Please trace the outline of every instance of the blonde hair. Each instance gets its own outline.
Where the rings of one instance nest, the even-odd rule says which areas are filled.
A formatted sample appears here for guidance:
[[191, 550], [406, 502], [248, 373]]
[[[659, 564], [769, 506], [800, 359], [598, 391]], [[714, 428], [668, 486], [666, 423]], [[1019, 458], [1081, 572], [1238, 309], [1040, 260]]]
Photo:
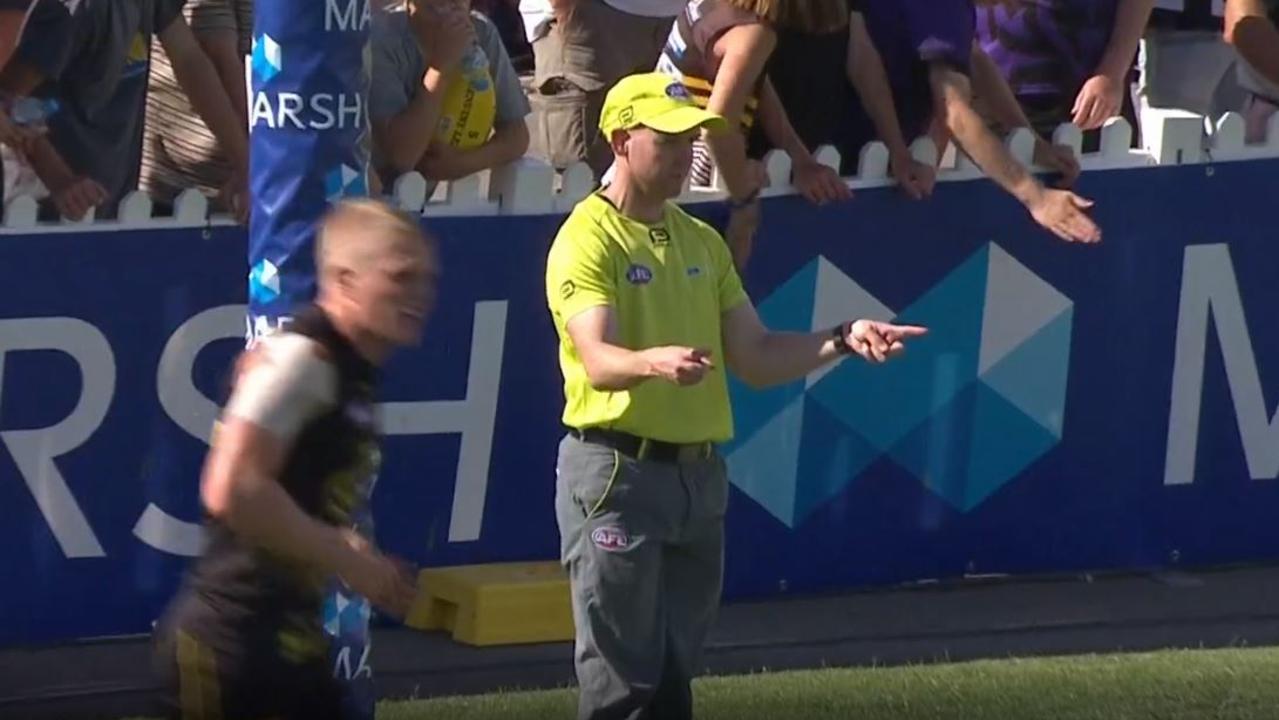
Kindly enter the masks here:
[[425, 244], [433, 249], [434, 241], [422, 228], [418, 219], [379, 200], [360, 198], [340, 201], [333, 206], [320, 221], [317, 231], [315, 249], [316, 266], [320, 270], [333, 267], [356, 268], [363, 265], [370, 256], [385, 248], [389, 241], [407, 239]]
[[810, 33], [824, 33], [831, 32], [847, 27], [849, 15], [847, 0], [721, 0], [727, 4], [736, 8], [756, 15], [769, 24], [786, 29]]

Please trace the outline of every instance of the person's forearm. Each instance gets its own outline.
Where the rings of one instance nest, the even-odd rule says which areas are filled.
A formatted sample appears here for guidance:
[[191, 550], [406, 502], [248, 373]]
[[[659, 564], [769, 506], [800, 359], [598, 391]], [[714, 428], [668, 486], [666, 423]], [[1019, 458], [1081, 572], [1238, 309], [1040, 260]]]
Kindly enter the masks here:
[[1225, 38], [1233, 46], [1244, 61], [1272, 83], [1279, 84], [1279, 29], [1263, 14], [1253, 14], [1265, 9], [1258, 3], [1243, 3], [1232, 0], [1227, 6]]
[[278, 482], [270, 478], [243, 476], [233, 483], [225, 506], [212, 515], [239, 537], [250, 544], [291, 560], [300, 562], [329, 574], [336, 574], [343, 556], [351, 550], [337, 527], [327, 525], [304, 513]]
[[887, 81], [881, 58], [872, 46], [872, 52], [867, 52], [850, 63], [849, 78], [876, 130], [878, 136], [886, 145], [891, 155], [909, 154], [909, 145], [903, 134], [894, 103], [894, 97]]
[[1030, 123], [1016, 97], [993, 60], [982, 50], [975, 48], [972, 55], [971, 74], [972, 94], [980, 98], [991, 114], [991, 119], [1008, 131], [1018, 127], [1029, 127]]
[[745, 199], [759, 189], [748, 171], [745, 136], [735, 128], [723, 131], [704, 133], [704, 137], [717, 170], [730, 197], [737, 200]]
[[22, 28], [26, 13], [19, 10], [0, 11], [0, 67], [4, 67], [9, 61], [18, 47]]
[[76, 179], [77, 175], [67, 164], [60, 154], [44, 135], [33, 141], [26, 155], [27, 159], [33, 170], [44, 185], [52, 194], [58, 192]]
[[177, 58], [172, 58], [175, 78], [190, 100], [193, 108], [217, 140], [227, 159], [237, 171], [248, 172], [248, 145], [247, 130], [223, 88], [221, 80], [209, 58], [202, 52], [188, 52]]
[[427, 179], [440, 181], [459, 179], [485, 170], [504, 166], [522, 157], [526, 151], [529, 143], [529, 136], [526, 124], [521, 120], [498, 127], [490, 141], [474, 149], [450, 153], [437, 157], [427, 153], [417, 167]]
[[414, 96], [406, 108], [387, 122], [383, 142], [383, 154], [391, 168], [398, 174], [410, 172], [418, 166], [434, 138], [442, 109], [441, 99], [448, 77], [436, 69], [430, 69], [425, 74], [422, 87]]
[[794, 129], [771, 81], [766, 78], [758, 96], [759, 102], [757, 117], [767, 138], [771, 144], [787, 153], [795, 164], [814, 161], [812, 154]]
[[1148, 23], [1155, 0], [1120, 0], [1108, 46], [1099, 63], [1095, 74], [1104, 75], [1118, 81], [1126, 77], [1131, 67], [1142, 35]]
[[230, 30], [196, 30], [195, 34], [198, 41], [211, 61], [226, 93], [230, 100], [242, 126], [248, 127], [248, 103], [243, 58], [238, 55], [235, 33]]
[[987, 176], [1025, 205], [1029, 205], [1041, 189], [1041, 185], [1011, 153], [995, 134], [989, 129], [971, 105], [953, 97], [947, 101], [944, 109], [946, 126], [959, 146]]
[[735, 375], [751, 387], [762, 388], [790, 382], [803, 378], [813, 371], [840, 357], [832, 335], [828, 333], [808, 333], [770, 332], [762, 335], [754, 347], [739, 351], [740, 357], [730, 357], [730, 365]]
[[579, 355], [583, 360], [591, 386], [597, 391], [614, 392], [629, 390], [647, 380], [657, 377], [656, 368], [648, 359], [643, 351], [635, 351], [607, 343], [600, 342], [587, 347], [578, 347]]

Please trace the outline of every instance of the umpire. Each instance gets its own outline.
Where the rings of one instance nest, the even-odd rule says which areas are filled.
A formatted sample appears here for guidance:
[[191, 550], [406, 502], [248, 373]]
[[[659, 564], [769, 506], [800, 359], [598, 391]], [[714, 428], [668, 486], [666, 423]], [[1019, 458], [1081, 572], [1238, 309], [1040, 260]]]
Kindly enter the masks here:
[[880, 363], [903, 349], [903, 341], [926, 330], [859, 319], [821, 333], [774, 333], [764, 327], [745, 291], [721, 235], [671, 202], [682, 190], [699, 133], [726, 130], [725, 120], [694, 105], [681, 84], [664, 74], [652, 73], [624, 78], [607, 94], [599, 125], [616, 158], [613, 182], [580, 202], [559, 231], [548, 256], [546, 294], [560, 340], [559, 356], [565, 384], [564, 423], [571, 429], [558, 450], [556, 504], [563, 561], [570, 575], [576, 636], [575, 658], [581, 719], [689, 718], [692, 714], [691, 678], [720, 601], [724, 547], [723, 521], [728, 497], [727, 471], [715, 445], [731, 439], [733, 428], [724, 365], [754, 388], [790, 382], [845, 354]]

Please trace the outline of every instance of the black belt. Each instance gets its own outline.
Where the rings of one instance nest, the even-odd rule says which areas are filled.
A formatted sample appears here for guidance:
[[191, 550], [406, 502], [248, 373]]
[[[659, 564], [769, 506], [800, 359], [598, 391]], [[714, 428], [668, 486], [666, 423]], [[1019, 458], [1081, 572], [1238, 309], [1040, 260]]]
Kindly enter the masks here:
[[644, 438], [618, 431], [598, 428], [590, 428], [583, 430], [573, 428], [569, 432], [575, 437], [584, 442], [605, 446], [634, 459], [672, 464], [689, 463], [708, 459], [714, 456], [714, 445], [709, 442], [686, 444], [672, 443]]

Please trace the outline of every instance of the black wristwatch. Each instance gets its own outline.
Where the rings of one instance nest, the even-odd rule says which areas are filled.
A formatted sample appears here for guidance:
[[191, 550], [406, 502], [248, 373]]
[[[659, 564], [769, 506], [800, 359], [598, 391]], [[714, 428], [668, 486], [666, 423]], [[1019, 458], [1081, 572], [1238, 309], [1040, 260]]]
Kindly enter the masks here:
[[848, 344], [846, 336], [850, 330], [851, 323], [844, 322], [833, 328], [831, 334], [834, 340], [834, 345], [838, 353], [842, 356], [847, 356], [855, 354], [853, 348]]

